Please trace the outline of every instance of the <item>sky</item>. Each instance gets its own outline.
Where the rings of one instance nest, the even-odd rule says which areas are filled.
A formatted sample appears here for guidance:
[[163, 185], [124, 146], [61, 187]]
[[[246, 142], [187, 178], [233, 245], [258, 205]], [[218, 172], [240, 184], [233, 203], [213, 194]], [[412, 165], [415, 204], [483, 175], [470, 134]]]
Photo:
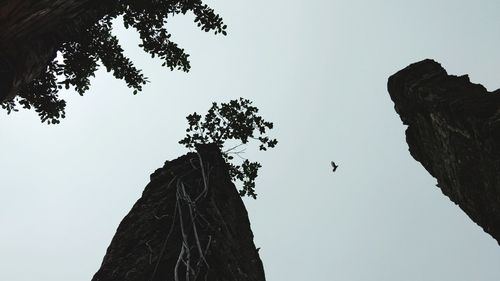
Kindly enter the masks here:
[[[429, 57], [437, 61], [452, 75], [469, 74], [473, 83], [481, 83], [490, 91], [500, 88], [500, 30], [500, 1], [388, 0], [359, 1], [311, 0], [238, 1], [212, 0], [207, 2], [221, 15], [228, 26], [228, 37], [198, 31], [192, 15], [175, 17], [169, 24], [174, 40], [191, 55], [192, 70], [188, 73], [168, 70], [137, 47], [139, 40], [136, 33], [117, 24], [115, 30], [126, 52], [151, 81], [138, 96], [104, 70], [98, 72], [89, 91], [82, 97], [71, 91], [61, 93], [68, 103], [65, 119], [58, 125], [41, 124], [34, 111], [23, 111], [10, 115], [0, 111], [0, 145], [3, 149], [0, 159], [0, 280], [17, 281], [49, 280], [54, 281], [89, 281], [97, 270], [119, 223], [140, 196], [152, 173], [166, 161], [185, 154], [186, 150], [177, 143], [185, 134], [186, 116], [193, 112], [204, 113], [213, 101], [224, 102], [240, 97], [251, 99], [266, 119], [274, 122], [275, 127], [269, 134], [280, 141], [274, 150], [259, 153], [249, 148], [246, 157], [263, 163], [256, 185], [258, 200], [245, 199], [256, 244], [264, 264], [267, 280], [430, 281], [476, 281], [500, 280], [500, 246], [435, 187], [436, 181], [409, 155], [402, 124], [386, 89], [387, 77], [410, 64]], [[336, 173], [331, 173], [331, 160], [340, 165]]]

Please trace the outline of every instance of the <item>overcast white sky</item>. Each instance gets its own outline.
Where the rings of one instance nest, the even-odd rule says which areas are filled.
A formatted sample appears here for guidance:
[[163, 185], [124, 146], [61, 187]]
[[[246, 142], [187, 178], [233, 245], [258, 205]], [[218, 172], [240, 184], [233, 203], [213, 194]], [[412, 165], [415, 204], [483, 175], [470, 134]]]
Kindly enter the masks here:
[[[137, 34], [119, 27], [116, 31], [127, 52], [152, 81], [137, 97], [121, 82], [102, 70], [98, 73], [89, 92], [83, 98], [72, 92], [63, 93], [68, 102], [67, 117], [59, 126], [41, 125], [35, 112], [23, 112], [12, 115], [0, 114], [0, 145], [3, 149], [0, 161], [0, 280], [11, 281], [89, 281], [98, 268], [119, 223], [139, 197], [152, 172], [166, 161], [186, 153], [177, 142], [185, 132], [185, 116], [193, 111], [204, 112], [213, 101], [225, 101], [242, 96], [253, 100], [265, 117], [275, 123], [273, 135], [280, 141], [276, 150], [248, 155], [264, 164], [257, 182], [258, 201], [246, 200], [256, 244], [265, 266], [267, 280], [438, 281], [500, 280], [500, 246], [435, 187], [436, 181], [409, 155], [402, 124], [386, 91], [387, 77], [410, 64], [425, 58], [437, 59], [451, 74], [469, 74], [473, 82], [481, 83], [490, 90], [500, 88], [500, 30], [500, 1], [384, 0], [363, 1], [303, 0], [245, 1], [213, 0], [208, 2], [222, 15], [229, 28], [227, 37], [207, 34], [197, 29], [190, 16], [176, 18], [171, 25], [175, 40], [191, 54], [192, 68], [191, 73], [171, 72], [139, 50]], [[341, 165], [334, 175], [329, 164], [332, 159]]]

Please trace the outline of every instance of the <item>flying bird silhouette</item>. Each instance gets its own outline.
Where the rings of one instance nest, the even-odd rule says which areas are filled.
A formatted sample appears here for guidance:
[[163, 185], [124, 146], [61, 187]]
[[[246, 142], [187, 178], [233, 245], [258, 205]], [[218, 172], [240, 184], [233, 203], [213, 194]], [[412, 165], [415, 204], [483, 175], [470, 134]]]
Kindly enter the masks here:
[[336, 162], [331, 161], [331, 165], [333, 168], [333, 170], [331, 171], [335, 172], [339, 166], [334, 163]]

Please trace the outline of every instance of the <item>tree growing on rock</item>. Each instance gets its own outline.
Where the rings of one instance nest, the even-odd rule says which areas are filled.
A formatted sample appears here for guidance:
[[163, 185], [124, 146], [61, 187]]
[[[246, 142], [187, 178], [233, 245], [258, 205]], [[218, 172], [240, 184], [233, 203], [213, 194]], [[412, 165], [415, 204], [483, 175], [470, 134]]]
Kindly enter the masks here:
[[19, 106], [26, 109], [35, 109], [42, 121], [51, 124], [59, 123], [61, 118], [65, 117], [65, 101], [59, 97], [58, 93], [63, 87], [67, 89], [74, 88], [81, 96], [89, 89], [90, 79], [95, 73], [101, 64], [118, 79], [123, 79], [135, 95], [148, 80], [129, 58], [125, 56], [116, 36], [112, 32], [112, 24], [115, 19], [122, 16], [124, 26], [135, 28], [143, 42], [139, 45], [153, 57], [157, 57], [162, 61], [162, 65], [172, 70], [177, 69], [187, 72], [190, 68], [189, 55], [171, 39], [171, 35], [166, 27], [168, 20], [175, 15], [180, 14], [193, 13], [195, 17], [194, 22], [203, 30], [207, 32], [212, 31], [226, 35], [226, 26], [220, 16], [200, 0], [146, 0], [142, 1], [130, 0], [107, 0], [98, 2], [96, 14], [104, 15], [97, 21], [86, 25], [87, 29], [68, 36], [69, 40], [63, 41], [56, 47], [56, 51], [62, 56], [62, 61], [54, 59], [46, 66], [44, 71], [35, 79], [29, 83], [20, 87], [18, 93], [13, 99], [1, 102], [1, 107], [9, 112], [18, 111]]
[[[219, 104], [214, 102], [204, 118], [195, 112], [186, 117], [189, 126], [186, 130], [186, 137], [178, 142], [190, 149], [195, 148], [196, 144], [201, 144], [214, 143], [221, 149], [223, 157], [229, 167], [229, 173], [232, 179], [243, 182], [242, 188], [239, 192], [242, 197], [246, 195], [256, 199], [255, 186], [255, 180], [258, 174], [258, 169], [263, 166], [258, 162], [251, 162], [241, 156], [243, 150], [236, 150], [253, 140], [259, 143], [259, 150], [265, 151], [269, 148], [274, 148], [278, 141], [270, 138], [266, 135], [266, 131], [273, 128], [273, 123], [264, 120], [258, 113], [258, 108], [253, 106], [251, 100], [240, 98], [237, 100], [232, 100], [227, 103], [223, 103]], [[239, 165], [234, 163], [235, 156], [243, 161]], [[229, 143], [234, 144], [228, 148]]]

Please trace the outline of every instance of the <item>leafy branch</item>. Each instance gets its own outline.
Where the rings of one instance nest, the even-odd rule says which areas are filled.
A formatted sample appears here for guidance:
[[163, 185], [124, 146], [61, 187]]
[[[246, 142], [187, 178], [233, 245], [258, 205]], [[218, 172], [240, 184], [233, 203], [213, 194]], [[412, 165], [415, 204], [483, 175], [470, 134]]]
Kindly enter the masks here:
[[166, 27], [167, 20], [175, 15], [191, 12], [195, 15], [194, 21], [200, 29], [207, 32], [212, 31], [226, 35], [226, 26], [220, 16], [200, 0], [146, 0], [142, 1], [130, 0], [113, 0], [100, 3], [97, 11], [105, 16], [95, 23], [89, 23], [86, 29], [76, 34], [72, 34], [70, 40], [61, 43], [57, 50], [63, 59], [61, 63], [57, 63], [56, 59], [49, 63], [45, 72], [28, 84], [22, 87], [15, 98], [0, 104], [9, 114], [17, 110], [19, 105], [27, 109], [35, 108], [40, 117], [42, 122], [55, 124], [65, 117], [65, 102], [57, 96], [63, 85], [66, 89], [73, 88], [82, 96], [90, 87], [90, 77], [94, 76], [99, 67], [99, 62], [118, 79], [124, 80], [128, 87], [132, 88], [134, 94], [142, 90], [142, 86], [148, 82], [147, 78], [136, 68], [131, 60], [124, 55], [124, 51], [117, 39], [112, 33], [112, 21], [122, 15], [125, 28], [132, 27], [137, 30], [142, 42], [140, 46], [153, 57], [159, 57], [162, 61], [162, 65], [172, 70], [177, 69], [187, 72], [190, 68], [189, 55], [172, 40], [169, 32]]
[[[241, 156], [242, 151], [236, 151], [236, 149], [247, 144], [251, 140], [259, 142], [259, 150], [265, 151], [269, 148], [275, 147], [278, 141], [275, 139], [271, 139], [265, 135], [268, 130], [273, 128], [273, 123], [265, 121], [262, 117], [258, 115], [258, 108], [251, 106], [252, 102], [247, 99], [240, 98], [237, 100], [232, 100], [228, 103], [223, 103], [219, 104], [214, 102], [202, 121], [202, 116], [195, 112], [187, 116], [188, 124], [186, 137], [178, 142], [191, 150], [197, 144], [201, 144], [214, 143], [221, 149], [223, 158], [229, 166], [229, 174], [232, 180], [237, 180], [243, 183], [242, 189], [239, 192], [241, 196], [250, 196], [255, 199], [257, 195], [255, 192], [255, 180], [258, 174], [258, 169], [262, 167], [259, 162], [251, 162]], [[224, 150], [225, 143], [229, 140], [237, 141], [238, 144], [230, 148]], [[237, 156], [244, 161], [239, 165], [234, 163], [234, 156]]]

